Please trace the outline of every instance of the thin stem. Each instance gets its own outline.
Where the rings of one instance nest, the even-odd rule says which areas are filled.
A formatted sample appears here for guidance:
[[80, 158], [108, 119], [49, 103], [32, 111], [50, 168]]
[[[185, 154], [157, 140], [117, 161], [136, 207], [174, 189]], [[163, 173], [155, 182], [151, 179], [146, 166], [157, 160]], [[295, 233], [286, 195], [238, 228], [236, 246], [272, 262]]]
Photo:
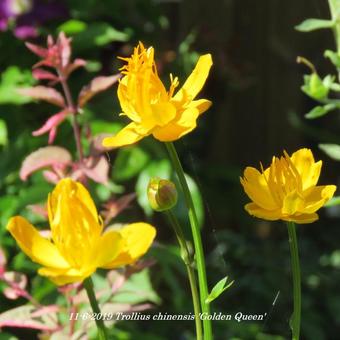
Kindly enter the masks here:
[[291, 320], [292, 340], [299, 340], [300, 334], [301, 310], [301, 279], [299, 257], [297, 240], [295, 224], [294, 222], [288, 222], [287, 224], [288, 230], [290, 251], [291, 257], [291, 263], [293, 282], [293, 290], [294, 308]]
[[181, 251], [181, 255], [185, 264], [187, 271], [191, 289], [194, 310], [195, 318], [196, 332], [196, 336], [197, 340], [202, 340], [203, 338], [202, 328], [200, 316], [200, 305], [199, 292], [198, 294], [196, 275], [193, 266], [193, 260], [187, 245], [183, 231], [176, 217], [170, 209], [164, 212], [167, 215], [171, 225], [173, 228], [180, 246]]
[[[201, 304], [202, 313], [206, 315], [210, 315], [210, 304], [205, 302], [208, 295], [208, 290], [204, 255], [201, 237], [199, 227], [197, 216], [190, 191], [186, 180], [182, 166], [175, 148], [174, 144], [170, 142], [166, 142], [165, 144], [170, 158], [177, 175], [184, 194], [185, 201], [188, 209], [188, 214], [193, 238], [196, 257]], [[212, 340], [212, 328], [211, 321], [206, 316], [203, 320], [204, 338], [206, 340]]]
[[72, 125], [74, 133], [76, 144], [79, 160], [82, 161], [83, 157], [83, 152], [81, 142], [80, 128], [77, 120], [77, 116], [78, 112], [77, 108], [74, 104], [68, 84], [66, 79], [62, 72], [58, 70], [57, 72], [58, 72], [59, 77], [64, 93], [66, 100], [67, 105], [70, 110], [71, 110], [73, 119], [72, 120]]
[[101, 312], [94, 292], [93, 287], [93, 283], [91, 277], [89, 277], [84, 280], [83, 285], [87, 293], [92, 309], [92, 310], [96, 317], [95, 316], [95, 321], [97, 326], [98, 332], [98, 339], [101, 340], [106, 340], [108, 339], [105, 326], [103, 321], [101, 317]]
[[[331, 19], [335, 22], [335, 24], [333, 28], [333, 32], [335, 40], [336, 45], [337, 53], [340, 57], [340, 0], [328, 0], [331, 15]], [[338, 77], [340, 81], [340, 69], [338, 68], [337, 67], [338, 73]]]

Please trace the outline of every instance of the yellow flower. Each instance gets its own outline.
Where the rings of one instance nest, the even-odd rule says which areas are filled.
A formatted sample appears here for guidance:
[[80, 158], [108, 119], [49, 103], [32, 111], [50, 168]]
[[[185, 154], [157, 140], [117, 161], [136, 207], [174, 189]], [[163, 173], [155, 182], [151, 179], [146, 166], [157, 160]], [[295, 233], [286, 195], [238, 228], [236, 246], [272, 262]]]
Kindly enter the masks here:
[[252, 203], [248, 203], [245, 208], [249, 214], [267, 220], [279, 220], [292, 221], [298, 223], [310, 223], [316, 221], [318, 218], [316, 211], [322, 207], [333, 195], [336, 189], [335, 185], [316, 186], [321, 171], [322, 161], [315, 162], [311, 150], [305, 148], [297, 151], [290, 156], [285, 152], [281, 158], [273, 157], [270, 167], [265, 170], [259, 171], [252, 167], [247, 167], [244, 172], [244, 178], [240, 179], [246, 193], [252, 201]]
[[125, 115], [133, 121], [120, 131], [114, 136], [105, 138], [102, 144], [106, 147], [117, 147], [132, 144], [147, 136], [152, 134], [155, 138], [161, 141], [173, 141], [192, 131], [196, 126], [196, 121], [199, 115], [204, 112], [211, 106], [211, 101], [204, 99], [194, 100], [204, 85], [212, 65], [212, 59], [210, 53], [200, 57], [195, 68], [180, 90], [174, 95], [175, 90], [179, 84], [178, 77], [173, 77], [170, 73], [170, 87], [167, 92], [157, 73], [156, 65], [154, 59], [154, 50], [151, 46], [146, 50], [141, 42], [133, 51], [134, 52], [130, 58], [120, 58], [128, 63], [121, 69], [124, 76], [121, 80], [118, 87], [118, 96], [123, 113], [120, 115]]
[[156, 234], [155, 228], [145, 223], [135, 223], [128, 225], [120, 230], [110, 230], [103, 232], [103, 225], [90, 194], [82, 184], [69, 179], [62, 179], [48, 197], [48, 214], [51, 231], [51, 240], [42, 237], [37, 229], [21, 216], [17, 216], [10, 219], [7, 228], [17, 242], [20, 248], [34, 261], [44, 266], [38, 270], [39, 274], [48, 278], [58, 285], [82, 281], [89, 276], [99, 268], [113, 268], [134, 262], [148, 250]]

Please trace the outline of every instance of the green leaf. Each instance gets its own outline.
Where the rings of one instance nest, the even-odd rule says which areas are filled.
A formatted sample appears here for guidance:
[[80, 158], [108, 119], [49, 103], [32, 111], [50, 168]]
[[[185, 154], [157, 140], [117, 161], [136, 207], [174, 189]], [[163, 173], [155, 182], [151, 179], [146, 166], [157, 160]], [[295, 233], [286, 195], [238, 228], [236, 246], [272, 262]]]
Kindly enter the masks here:
[[323, 206], [326, 207], [331, 207], [335, 206], [340, 205], [340, 196], [335, 196], [337, 197], [333, 197]]
[[147, 301], [151, 302], [155, 304], [160, 304], [161, 300], [153, 288], [148, 268], [141, 271], [141, 272], [133, 274], [124, 285], [121, 290], [117, 292], [112, 300], [114, 302], [126, 303], [133, 304], [141, 303]]
[[340, 145], [334, 144], [320, 144], [317, 146], [331, 158], [334, 160], [339, 161], [340, 161]]
[[93, 135], [104, 133], [109, 133], [116, 134], [122, 128], [122, 124], [117, 122], [111, 123], [104, 120], [92, 120], [94, 121], [90, 122], [90, 128]]
[[8, 141], [7, 128], [6, 122], [4, 120], [0, 119], [0, 145], [4, 145], [3, 146], [7, 145]]
[[337, 52], [329, 50], [326, 50], [324, 53], [324, 57], [329, 58], [330, 60], [333, 64], [335, 66], [338, 68], [340, 68], [340, 56]]
[[232, 281], [228, 284], [226, 284], [228, 279], [228, 276], [225, 277], [215, 284], [215, 285], [208, 296], [205, 301], [206, 303], [210, 303], [218, 297], [234, 283], [234, 281]]
[[309, 32], [314, 30], [330, 28], [333, 28], [335, 24], [335, 22], [331, 20], [327, 20], [311, 18], [304, 21], [300, 24], [296, 26], [295, 25], [295, 29], [301, 32]]
[[28, 86], [33, 84], [33, 78], [30, 70], [22, 70], [15, 66], [10, 66], [3, 72], [1, 76], [0, 87], [0, 104], [14, 104], [19, 105], [27, 103], [32, 101], [32, 98], [24, 96], [18, 95], [17, 90], [18, 86]]
[[67, 21], [58, 27], [58, 31], [60, 32], [64, 32], [67, 35], [73, 35], [82, 32], [87, 28], [87, 24], [85, 22], [78, 20], [72, 19]]
[[[313, 74], [307, 75], [304, 76], [304, 84], [301, 88], [303, 92], [312, 98], [318, 100], [325, 99], [323, 98], [327, 97], [329, 91], [329, 87], [325, 86], [324, 82], [323, 81], [318, 75], [318, 74], [314, 72]], [[329, 78], [327, 78], [326, 83], [327, 86], [327, 80], [329, 83]]]
[[314, 119], [323, 116], [329, 112], [333, 110], [337, 107], [335, 104], [328, 104], [324, 106], [317, 106], [310, 111], [310, 112], [305, 115], [305, 118], [310, 119]]
[[125, 181], [137, 175], [146, 165], [149, 160], [149, 155], [141, 148], [137, 146], [132, 146], [134, 147], [123, 148], [118, 151], [118, 154], [113, 167], [112, 175], [114, 180], [119, 182], [121, 181]]
[[97, 46], [104, 46], [109, 43], [116, 41], [123, 42], [127, 41], [129, 38], [129, 34], [124, 32], [119, 31], [117, 30], [107, 23], [103, 22], [94, 23], [87, 25], [86, 29], [75, 35], [73, 40], [75, 49], [89, 49]]

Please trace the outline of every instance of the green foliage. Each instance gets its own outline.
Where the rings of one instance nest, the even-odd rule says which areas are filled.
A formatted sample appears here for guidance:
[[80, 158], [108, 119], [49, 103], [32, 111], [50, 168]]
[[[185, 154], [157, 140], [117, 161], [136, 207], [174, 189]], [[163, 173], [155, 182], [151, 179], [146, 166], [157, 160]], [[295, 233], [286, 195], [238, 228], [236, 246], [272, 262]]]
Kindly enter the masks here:
[[150, 155], [141, 148], [137, 146], [132, 146], [134, 147], [123, 148], [119, 150], [117, 156], [115, 160], [115, 165], [113, 168], [112, 175], [113, 179], [119, 182], [128, 180], [132, 178], [141, 172], [146, 165], [150, 159]]
[[210, 303], [220, 296], [221, 294], [229, 288], [230, 288], [234, 281], [231, 281], [231, 282], [227, 284], [228, 276], [226, 276], [215, 284], [215, 285], [212, 289], [206, 300], [206, 303]]
[[14, 104], [18, 105], [30, 102], [32, 99], [24, 96], [18, 95], [17, 91], [16, 91], [19, 86], [28, 86], [33, 84], [33, 79], [30, 70], [23, 70], [16, 66], [10, 66], [1, 74], [0, 87], [0, 104]]
[[319, 148], [323, 151], [331, 158], [337, 161], [340, 161], [340, 145], [334, 144], [319, 144]]
[[295, 25], [295, 29], [301, 32], [308, 32], [316, 30], [323, 29], [333, 28], [335, 24], [335, 22], [331, 20], [327, 20], [311, 18], [304, 21], [300, 24], [296, 26]]
[[8, 141], [8, 135], [6, 122], [2, 119], [0, 119], [0, 146], [3, 146], [7, 145]]

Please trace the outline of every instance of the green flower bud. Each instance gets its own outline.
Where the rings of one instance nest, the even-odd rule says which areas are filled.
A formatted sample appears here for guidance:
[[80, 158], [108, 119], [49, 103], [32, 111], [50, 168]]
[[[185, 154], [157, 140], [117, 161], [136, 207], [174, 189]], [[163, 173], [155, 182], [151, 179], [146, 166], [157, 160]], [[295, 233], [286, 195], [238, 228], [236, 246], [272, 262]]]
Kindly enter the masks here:
[[147, 192], [149, 203], [153, 210], [158, 211], [163, 211], [168, 210], [172, 208], [176, 205], [177, 201], [177, 191], [175, 185], [171, 181], [163, 179], [156, 177], [150, 179], [148, 186]]

